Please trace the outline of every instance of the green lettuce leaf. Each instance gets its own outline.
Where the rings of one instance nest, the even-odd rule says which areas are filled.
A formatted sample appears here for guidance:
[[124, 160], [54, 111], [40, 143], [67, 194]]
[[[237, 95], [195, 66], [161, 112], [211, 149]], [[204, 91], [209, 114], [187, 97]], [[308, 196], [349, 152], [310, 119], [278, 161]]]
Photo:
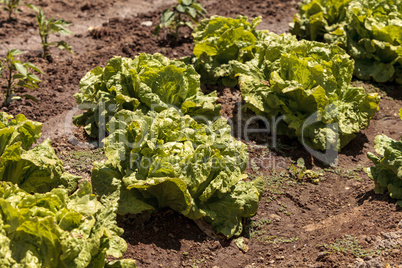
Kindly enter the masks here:
[[69, 197], [67, 191], [63, 189], [55, 189], [45, 194], [29, 194], [16, 185], [9, 182], [0, 182], [0, 267], [103, 267], [110, 265], [129, 267], [136, 267], [133, 260], [121, 260], [116, 263], [109, 263], [107, 259], [109, 255], [120, 258], [126, 249], [126, 243], [120, 236], [124, 231], [116, 225], [116, 218], [117, 202], [112, 197], [103, 206], [91, 192], [91, 185], [85, 181], [81, 185], [78, 191]]
[[17, 142], [21, 142], [22, 149], [27, 150], [40, 138], [41, 134], [42, 123], [36, 122], [29, 120], [22, 114], [17, 115], [14, 119], [12, 115], [9, 115], [4, 112], [0, 112], [0, 155], [3, 154], [7, 147]]
[[357, 88], [350, 85], [353, 67], [353, 62], [345, 52], [337, 46], [308, 41], [297, 41], [292, 35], [277, 35], [273, 33], [269, 33], [265, 40], [256, 45], [255, 58], [245, 63], [232, 61], [233, 68], [239, 77], [239, 83], [243, 99], [249, 108], [256, 113], [269, 119], [279, 120], [275, 131], [280, 134], [298, 137], [302, 143], [314, 149], [323, 150], [330, 149], [338, 151], [351, 141], [360, 130], [368, 127], [369, 121], [378, 109], [379, 97], [375, 94], [366, 94], [363, 88]]
[[41, 134], [40, 131], [43, 124], [28, 120], [21, 114], [16, 116], [15, 119], [5, 113], [0, 113], [0, 181], [9, 181], [18, 185], [22, 189], [30, 193], [44, 193], [58, 187], [64, 188], [71, 192], [77, 188], [79, 177], [64, 172], [63, 163], [56, 155], [49, 139], [46, 140], [41, 144], [30, 150], [30, 148], [39, 138]]
[[396, 141], [384, 135], [378, 135], [374, 141], [376, 153], [381, 156], [377, 156], [372, 153], [368, 153], [368, 158], [376, 165], [367, 169], [368, 176], [375, 182], [375, 192], [381, 194], [388, 192], [391, 198], [399, 200], [398, 204], [402, 205], [402, 141]]
[[201, 73], [201, 82], [209, 84], [223, 83], [226, 86], [235, 86], [237, 82], [232, 66], [228, 63], [233, 60], [244, 62], [251, 59], [253, 54], [253, 49], [256, 43], [259, 39], [259, 31], [254, 30], [261, 21], [261, 17], [257, 17], [250, 24], [246, 16], [239, 16], [235, 19], [218, 16], [212, 16], [211, 18], [201, 21], [193, 31], [194, 42], [195, 44], [193, 52], [195, 58], [193, 63], [198, 73]]
[[160, 112], [172, 106], [188, 115], [212, 118], [220, 115], [220, 105], [215, 105], [217, 98], [216, 91], [204, 96], [200, 88], [199, 76], [192, 66], [187, 65], [180, 61], [169, 59], [158, 53], [151, 55], [142, 53], [133, 59], [118, 57], [112, 58], [104, 68], [98, 67], [89, 72], [80, 81], [80, 92], [74, 95], [80, 109], [87, 110], [82, 114], [74, 117], [74, 123], [78, 126], [83, 126], [90, 137], [98, 137], [101, 133], [105, 134], [106, 125], [116, 112], [123, 110], [140, 110], [145, 113], [150, 110]]
[[95, 191], [102, 199], [116, 191], [120, 191], [119, 206], [119, 213], [139, 213], [145, 211], [152, 211], [166, 207], [172, 208], [190, 219], [198, 219], [202, 218], [211, 223], [215, 230], [229, 237], [240, 234], [242, 230], [241, 218], [251, 216], [256, 213], [260, 197], [261, 181], [250, 182], [242, 173], [246, 167], [248, 159], [247, 146], [231, 137], [231, 127], [227, 123], [226, 119], [221, 118], [208, 124], [201, 124], [188, 115], [184, 116], [174, 108], [170, 108], [159, 113], [153, 112], [144, 115], [139, 111], [133, 112], [125, 110], [118, 112], [107, 127], [117, 129], [104, 140], [105, 153], [108, 159], [105, 163], [95, 163], [92, 175], [92, 183]]
[[34, 149], [26, 151], [21, 148], [21, 143], [19, 142], [9, 146], [1, 157], [0, 168], [0, 180], [5, 181], [9, 181], [19, 185], [19, 187], [30, 193], [44, 193], [49, 191], [54, 188], [60, 187], [68, 189], [70, 193], [77, 188], [79, 177], [64, 173], [63, 162], [59, 160], [51, 146], [51, 141], [48, 139], [41, 144], [35, 147]]
[[402, 0], [303, 0], [300, 6], [300, 12], [294, 16], [290, 32], [302, 38], [338, 45], [345, 49], [350, 56], [355, 60], [354, 73], [359, 79], [367, 80], [372, 79], [378, 82], [394, 81], [398, 83], [402, 84]]

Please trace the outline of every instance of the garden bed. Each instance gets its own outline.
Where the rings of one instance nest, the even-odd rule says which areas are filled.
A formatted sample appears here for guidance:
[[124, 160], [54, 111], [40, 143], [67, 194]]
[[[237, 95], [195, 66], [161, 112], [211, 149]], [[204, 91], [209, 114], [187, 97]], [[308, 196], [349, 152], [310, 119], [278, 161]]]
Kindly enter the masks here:
[[[275, 147], [268, 135], [254, 135], [248, 145], [250, 157], [247, 173], [252, 177], [262, 176], [267, 186], [260, 203], [257, 214], [245, 223], [246, 229], [243, 234], [249, 247], [247, 252], [240, 250], [236, 243], [236, 238], [230, 240], [210, 238], [192, 221], [169, 209], [153, 214], [143, 214], [117, 218], [125, 232], [123, 238], [128, 242], [128, 249], [124, 257], [136, 259], [138, 267], [341, 267], [367, 264], [372, 266], [390, 264], [392, 268], [402, 264], [402, 210], [388, 195], [375, 195], [374, 185], [362, 168], [373, 165], [366, 156], [367, 152], [374, 152], [374, 136], [383, 134], [398, 140], [402, 134], [402, 124], [397, 113], [402, 106], [402, 86], [394, 84], [381, 84], [356, 81], [352, 84], [363, 87], [370, 92], [378, 92], [381, 97], [380, 109], [370, 123], [369, 128], [363, 131], [340, 152], [336, 167], [329, 167], [312, 158], [296, 140], [281, 138]], [[95, 66], [104, 66], [113, 55], [133, 57], [141, 53], [161, 53], [170, 58], [178, 58], [192, 55], [193, 45], [190, 30], [183, 30], [180, 40], [155, 38], [152, 33], [153, 28], [145, 25], [149, 20], [155, 26], [163, 9], [176, 1], [130, 1], [126, 0], [100, 1], [46, 1], [34, 0], [34, 4], [43, 6], [46, 15], [71, 21], [74, 34], [63, 38], [73, 47], [74, 54], [55, 49], [50, 50], [53, 58], [49, 61], [40, 58], [40, 41], [34, 15], [30, 9], [23, 7], [24, 12], [17, 15], [17, 21], [7, 22], [5, 12], [1, 13], [0, 21], [1, 55], [5, 54], [4, 48], [16, 48], [27, 52], [21, 57], [33, 63], [45, 72], [37, 90], [18, 89], [36, 97], [40, 101], [25, 100], [13, 102], [10, 107], [0, 109], [14, 115], [22, 112], [29, 119], [44, 123], [42, 138], [51, 137], [58, 156], [64, 161], [66, 171], [89, 178], [93, 161], [105, 159], [102, 149], [96, 148], [96, 141], [89, 139], [82, 128], [77, 128], [68, 123], [76, 105], [73, 95], [78, 92], [80, 79]], [[263, 20], [258, 28], [282, 33], [288, 30], [288, 24], [297, 10], [297, 1], [275, 0], [225, 1], [206, 0], [200, 1], [210, 14], [234, 17], [240, 14], [250, 17], [261, 16]], [[243, 122], [237, 118], [242, 100], [239, 89], [219, 87], [203, 86], [204, 92], [218, 91], [223, 116], [231, 118], [237, 126]], [[318, 174], [318, 183], [299, 179], [297, 171], [288, 168], [300, 158], [304, 158], [305, 166]], [[88, 27], [97, 27], [91, 35]], [[236, 138], [245, 138], [235, 131]], [[66, 133], [65, 128], [70, 129], [71, 133]]]

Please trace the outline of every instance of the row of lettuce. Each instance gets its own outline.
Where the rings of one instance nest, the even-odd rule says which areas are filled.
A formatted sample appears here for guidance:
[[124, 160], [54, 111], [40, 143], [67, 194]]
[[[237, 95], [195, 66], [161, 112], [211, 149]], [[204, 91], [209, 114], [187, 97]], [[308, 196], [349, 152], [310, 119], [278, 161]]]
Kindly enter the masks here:
[[[215, 93], [206, 96], [201, 92], [199, 77], [193, 67], [176, 60], [170, 60], [160, 54], [150, 55], [143, 54], [132, 60], [119, 57], [112, 58], [105, 68], [95, 68], [80, 81], [81, 91], [93, 96], [93, 106], [82, 115], [75, 117], [75, 123], [86, 122], [86, 130], [94, 137], [104, 130], [108, 132], [108, 137], [103, 140], [107, 161], [94, 163], [91, 184], [86, 180], [79, 182], [80, 178], [64, 172], [63, 164], [57, 157], [48, 139], [30, 150], [40, 137], [42, 124], [28, 120], [22, 115], [12, 116], [0, 112], [0, 137], [1, 143], [0, 180], [0, 267], [136, 267], [133, 260], [108, 261], [110, 256], [121, 258], [127, 247], [126, 243], [120, 236], [123, 231], [116, 224], [116, 214], [139, 213], [169, 207], [191, 219], [202, 219], [211, 224], [215, 231], [229, 237], [242, 234], [242, 218], [250, 217], [256, 213], [263, 188], [262, 179], [250, 180], [243, 174], [248, 162], [247, 145], [231, 137], [231, 128], [226, 119], [219, 117], [220, 107], [215, 105], [217, 98]], [[75, 96], [79, 101], [81, 92]], [[83, 105], [89, 108], [87, 100]], [[107, 111], [103, 107], [114, 108]]]
[[[242, 175], [247, 161], [246, 147], [230, 136], [230, 127], [220, 116], [220, 106], [215, 104], [217, 97], [216, 91], [205, 96], [200, 89], [200, 83], [239, 86], [245, 105], [257, 114], [270, 120], [281, 118], [277, 133], [297, 138], [304, 144], [315, 150], [340, 150], [350, 142], [360, 130], [367, 128], [370, 120], [378, 110], [379, 96], [351, 85], [354, 63], [342, 48], [335, 45], [297, 39], [289, 34], [279, 35], [265, 31], [255, 30], [261, 18], [254, 19], [250, 24], [246, 17], [229, 18], [215, 16], [201, 22], [194, 30], [194, 56], [179, 60], [171, 60], [159, 54], [150, 55], [142, 54], [133, 59], [114, 57], [104, 68], [98, 67], [87, 74], [81, 81], [80, 92], [75, 95], [77, 102], [85, 112], [73, 120], [78, 126], [82, 125], [91, 137], [110, 136], [104, 140], [107, 163], [96, 163], [92, 177], [94, 189], [100, 196], [105, 196], [120, 188], [120, 213], [134, 213], [166, 207], [170, 207], [193, 219], [203, 218], [218, 231], [229, 237], [241, 232], [241, 218], [255, 214], [259, 197], [259, 182], [250, 182]], [[383, 181], [382, 188], [376, 187], [379, 192], [384, 192], [387, 187], [393, 197], [397, 196], [390, 184], [400, 188], [397, 178], [391, 183]], [[239, 186], [249, 194], [240, 195]], [[374, 174], [373, 178], [379, 186], [378, 176]], [[200, 139], [198, 130], [206, 136]], [[123, 203], [137, 205], [129, 207]]]
[[325, 150], [330, 149], [339, 151], [353, 139], [360, 130], [368, 127], [370, 120], [378, 110], [379, 98], [377, 94], [367, 94], [363, 88], [354, 87], [350, 84], [353, 72], [353, 62], [343, 49], [337, 46], [311, 41], [299, 41], [293, 36], [289, 34], [278, 35], [267, 31], [255, 30], [261, 18], [254, 19], [252, 23], [248, 23], [247, 18], [240, 16], [234, 20], [216, 16], [201, 22], [194, 32], [194, 56], [185, 60], [192, 63], [201, 75], [201, 79], [204, 83], [213, 84], [221, 83], [227, 86], [239, 85], [243, 100], [248, 108], [271, 121], [279, 122], [276, 130], [278, 135], [283, 134], [297, 138], [304, 144], [315, 150]]
[[[216, 16], [199, 23], [194, 32], [194, 56], [180, 60], [171, 60], [159, 54], [141, 54], [133, 59], [113, 57], [105, 67], [97, 67], [85, 75], [80, 83], [80, 92], [74, 96], [84, 113], [74, 118], [74, 124], [83, 127], [91, 137], [108, 137], [102, 140], [107, 161], [94, 163], [91, 178], [92, 186], [84, 180], [77, 191], [79, 178], [64, 172], [62, 164], [55, 154], [48, 140], [30, 150], [40, 136], [41, 124], [27, 120], [23, 115], [12, 117], [4, 113], [0, 113], [0, 176], [2, 180], [0, 190], [0, 264], [4, 266], [105, 267], [135, 267], [133, 260], [108, 261], [108, 256], [121, 257], [127, 247], [116, 224], [116, 214], [139, 213], [169, 207], [191, 219], [201, 219], [211, 224], [215, 231], [230, 237], [242, 233], [242, 218], [256, 214], [263, 187], [262, 179], [250, 180], [244, 172], [248, 161], [247, 145], [233, 138], [227, 120], [221, 117], [216, 92], [206, 95], [201, 92], [200, 82], [233, 86], [238, 85], [246, 106], [260, 116], [273, 120], [282, 117], [277, 133], [296, 137], [304, 144], [316, 150], [340, 150], [353, 139], [360, 130], [367, 128], [370, 120], [378, 109], [379, 97], [375, 94], [368, 94], [361, 88], [351, 86], [354, 63], [344, 50], [335, 45], [309, 41], [300, 41], [288, 34], [280, 35], [255, 29], [261, 19], [257, 18], [250, 23], [242, 15], [235, 19]], [[375, 183], [377, 192], [389, 192], [393, 198], [402, 199], [402, 143], [380, 135], [375, 141], [377, 153], [382, 156], [368, 155], [376, 165], [367, 171]]]
[[[336, 45], [345, 50], [354, 60], [353, 74], [361, 80], [373, 80], [377, 82], [394, 82], [402, 85], [402, 0], [303, 0], [300, 6], [299, 11], [294, 17], [293, 21], [290, 25], [290, 32], [300, 38]], [[379, 135], [374, 139], [375, 149], [380, 157], [368, 152], [368, 157], [376, 166], [367, 169], [369, 176], [375, 183], [375, 193], [382, 193], [388, 192], [392, 198], [400, 200], [398, 204], [402, 207], [402, 142], [394, 140], [384, 135]], [[402, 108], [399, 114], [402, 120]]]

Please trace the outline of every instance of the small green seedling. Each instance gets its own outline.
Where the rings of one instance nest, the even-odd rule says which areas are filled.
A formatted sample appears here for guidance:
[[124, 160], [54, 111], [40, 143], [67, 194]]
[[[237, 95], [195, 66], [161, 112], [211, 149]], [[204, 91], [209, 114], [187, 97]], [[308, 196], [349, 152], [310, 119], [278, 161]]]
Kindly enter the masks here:
[[52, 18], [48, 19], [47, 20], [42, 9], [35, 6], [31, 4], [26, 5], [37, 13], [36, 17], [39, 28], [39, 32], [43, 49], [43, 58], [47, 58], [51, 56], [48, 51], [50, 46], [54, 45], [60, 49], [65, 49], [72, 53], [71, 46], [64, 41], [53, 42], [49, 43], [48, 39], [50, 35], [54, 33], [58, 33], [62, 35], [69, 35], [73, 33], [65, 27], [67, 27], [72, 24], [60, 18], [56, 20]]
[[330, 244], [317, 245], [317, 247], [322, 248], [324, 248], [330, 252], [347, 254], [351, 254], [355, 256], [353, 257], [360, 258], [364, 258], [370, 256], [370, 257], [377, 256], [381, 255], [382, 251], [391, 251], [385, 249], [385, 250], [381, 248], [379, 249], [363, 249], [362, 246], [358, 243], [357, 238], [356, 238], [351, 235], [349, 235], [345, 234], [343, 239], [338, 239], [334, 242]]
[[20, 4], [20, 0], [0, 0], [0, 4], [1, 3], [4, 5], [3, 10], [7, 11], [8, 13], [8, 21], [10, 21], [13, 19], [12, 16], [13, 12], [22, 12], [18, 7]]
[[17, 96], [14, 92], [14, 88], [18, 86], [33, 89], [38, 88], [37, 83], [41, 81], [37, 76], [29, 72], [29, 68], [39, 73], [44, 74], [41, 70], [30, 62], [23, 63], [20, 61], [15, 59], [15, 57], [23, 53], [22, 51], [15, 49], [7, 50], [7, 54], [5, 58], [0, 59], [0, 79], [5, 81], [5, 83], [0, 83], [4, 85], [3, 86], [5, 98], [3, 106], [8, 106], [12, 101], [19, 100], [23, 97], [28, 98], [32, 100], [37, 101], [37, 99], [29, 94], [25, 94], [21, 96]]
[[[177, 40], [179, 36], [179, 29], [186, 26], [193, 29], [193, 23], [198, 24], [201, 17], [205, 19], [206, 9], [202, 5], [194, 0], [178, 0], [178, 4], [167, 9], [162, 12], [161, 19], [161, 23], [155, 27], [154, 34], [155, 36], [159, 35], [160, 30], [164, 27], [164, 39], [168, 38], [167, 37], [167, 28], [173, 29], [174, 33], [173, 33]], [[191, 20], [186, 22], [185, 17], [189, 18]]]
[[302, 181], [307, 180], [312, 182], [313, 183], [319, 183], [322, 173], [307, 169], [305, 165], [305, 162], [303, 158], [299, 158], [297, 161], [296, 165], [292, 164], [292, 166], [290, 170], [290, 172], [294, 177], [300, 181]]

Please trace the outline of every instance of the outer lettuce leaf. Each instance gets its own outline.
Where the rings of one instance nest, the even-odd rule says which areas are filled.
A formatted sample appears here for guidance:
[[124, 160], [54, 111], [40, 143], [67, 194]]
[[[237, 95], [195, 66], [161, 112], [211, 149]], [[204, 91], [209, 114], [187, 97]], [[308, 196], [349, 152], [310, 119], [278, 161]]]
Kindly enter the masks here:
[[360, 130], [368, 127], [369, 121], [378, 109], [379, 97], [375, 94], [366, 94], [363, 88], [352, 87], [350, 83], [352, 76], [353, 63], [342, 49], [336, 46], [316, 42], [304, 41], [297, 41], [293, 36], [270, 33], [264, 42], [260, 42], [256, 47], [255, 59], [243, 64], [236, 61], [231, 62], [238, 76], [242, 96], [248, 107], [258, 114], [266, 117], [270, 120], [283, 116], [283, 121], [279, 120], [277, 133], [298, 137], [300, 141], [314, 149], [324, 150], [328, 149], [339, 150], [345, 146]]
[[9, 181], [19, 185], [19, 187], [28, 192], [33, 193], [42, 193], [47, 192], [54, 188], [60, 187], [68, 189], [69, 193], [77, 188], [79, 177], [64, 172], [63, 163], [56, 155], [52, 147], [49, 138], [31, 150], [28, 149], [40, 138], [41, 123], [26, 120], [25, 116], [21, 114], [16, 116], [15, 119], [5, 113], [0, 113], [0, 142], [1, 146], [0, 153], [0, 181]]
[[9, 115], [4, 112], [0, 112], [0, 155], [3, 154], [7, 147], [17, 142], [21, 142], [21, 147], [25, 150], [27, 150], [40, 138], [41, 134], [42, 123], [36, 122], [29, 120], [22, 114], [17, 115], [14, 119], [12, 115]]
[[120, 190], [119, 213], [139, 213], [143, 211], [151, 211], [165, 207], [169, 207], [192, 219], [198, 219], [203, 218], [212, 224], [216, 231], [222, 233], [228, 237], [240, 234], [242, 230], [241, 218], [255, 215], [260, 197], [260, 181], [252, 182], [246, 181], [246, 176], [242, 174], [246, 166], [248, 158], [246, 145], [234, 139], [231, 135], [231, 129], [226, 120], [221, 118], [208, 125], [198, 123], [188, 115], [184, 116], [174, 108], [170, 108], [158, 114], [153, 111], [144, 116], [141, 112], [120, 111], [110, 122], [108, 127], [117, 129], [104, 140], [105, 153], [109, 160], [105, 163], [95, 163], [92, 175], [92, 183], [95, 191], [102, 199], [116, 191]]
[[368, 157], [376, 166], [366, 169], [369, 176], [375, 183], [375, 192], [378, 193], [383, 194], [388, 191], [391, 198], [398, 199], [398, 204], [402, 207], [402, 141], [396, 141], [384, 135], [380, 135], [375, 138], [374, 143], [376, 152], [381, 156], [379, 157], [371, 153], [368, 153]]
[[51, 146], [51, 141], [48, 139], [33, 149], [28, 151], [22, 150], [20, 141], [8, 147], [5, 152], [1, 157], [0, 168], [0, 180], [5, 181], [9, 181], [19, 185], [19, 187], [30, 193], [44, 193], [49, 191], [54, 188], [60, 187], [65, 188], [70, 192], [76, 189], [80, 178], [64, 172], [63, 164], [61, 160], [59, 160]]
[[[118, 259], [126, 249], [126, 242], [119, 236], [123, 233], [122, 229], [118, 228], [115, 219], [117, 204], [112, 198], [104, 205], [97, 201], [95, 196], [91, 194], [91, 187], [88, 182], [84, 182], [76, 193], [69, 197], [67, 191], [62, 189], [54, 189], [50, 192], [43, 194], [29, 194], [9, 182], [0, 182], [0, 267], [103, 267], [108, 265], [107, 256], [112, 255]], [[130, 260], [119, 262], [129, 267], [135, 267], [134, 261]]]
[[304, 0], [300, 7], [300, 12], [294, 16], [294, 22], [291, 26], [291, 33], [307, 39], [326, 42], [338, 45], [345, 49], [350, 56], [355, 60], [354, 74], [359, 78], [365, 80], [372, 79], [378, 82], [396, 81], [398, 83], [402, 84], [402, 0], [397, 0]]
[[74, 95], [80, 109], [87, 110], [84, 114], [74, 117], [74, 123], [78, 126], [84, 125], [87, 133], [92, 137], [99, 137], [99, 129], [103, 133], [106, 129], [106, 125], [116, 112], [123, 110], [141, 110], [145, 113], [150, 110], [159, 112], [173, 106], [184, 113], [193, 116], [200, 116], [210, 118], [220, 115], [220, 105], [215, 105], [217, 98], [216, 91], [205, 96], [200, 89], [199, 76], [193, 67], [176, 60], [171, 60], [157, 53], [153, 55], [141, 54], [133, 59], [115, 57], [110, 60], [105, 68], [97, 67], [82, 78], [80, 84], [80, 92]]
[[245, 16], [239, 16], [235, 19], [218, 16], [212, 16], [211, 18], [201, 21], [193, 31], [194, 40], [195, 44], [193, 53], [196, 58], [194, 65], [196, 69], [201, 75], [201, 82], [211, 84], [222, 83], [227, 86], [235, 86], [237, 82], [232, 67], [229, 62], [233, 60], [244, 62], [252, 58], [254, 46], [259, 39], [259, 32], [254, 30], [261, 21], [261, 17], [257, 17], [250, 24]]
[[133, 60], [128, 58], [114, 57], [107, 63], [106, 67], [102, 68], [98, 66], [84, 76], [79, 83], [80, 91], [74, 95], [79, 108], [86, 111], [81, 115], [74, 117], [74, 124], [85, 127], [85, 131], [92, 137], [97, 138], [99, 133], [99, 128], [104, 131], [107, 121], [118, 111], [122, 109], [135, 110], [139, 105], [139, 101], [133, 95], [133, 86], [138, 85], [137, 77], [132, 77], [129, 73]]

